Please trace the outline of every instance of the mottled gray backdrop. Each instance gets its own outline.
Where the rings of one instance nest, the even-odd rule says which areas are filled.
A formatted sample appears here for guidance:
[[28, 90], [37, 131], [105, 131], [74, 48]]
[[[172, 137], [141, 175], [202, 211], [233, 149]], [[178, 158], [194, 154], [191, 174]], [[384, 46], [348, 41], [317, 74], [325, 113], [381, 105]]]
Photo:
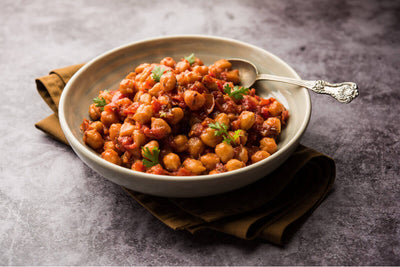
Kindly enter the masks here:
[[[400, 65], [400, 1], [188, 1], [49, 1], [7, 1], [0, 1], [0, 88], [1, 92], [0, 117], [0, 265], [249, 265], [329, 265], [400, 265], [399, 143]], [[81, 162], [69, 148], [50, 139], [33, 127], [34, 123], [52, 113], [36, 92], [34, 78], [42, 76], [52, 69], [87, 61], [110, 49], [133, 41], [172, 34], [206, 34], [232, 38], [253, 44], [272, 52], [286, 61], [303, 77], [309, 79], [324, 78], [333, 82], [356, 81], [360, 87], [360, 97], [348, 105], [339, 104], [329, 97], [312, 94], [313, 110], [312, 118], [302, 142], [334, 158], [337, 164], [337, 178], [333, 191], [283, 248], [260, 241], [245, 241], [211, 231], [193, 235], [171, 230], [156, 219], [129, 197], [120, 187], [109, 182], [93, 172]]]

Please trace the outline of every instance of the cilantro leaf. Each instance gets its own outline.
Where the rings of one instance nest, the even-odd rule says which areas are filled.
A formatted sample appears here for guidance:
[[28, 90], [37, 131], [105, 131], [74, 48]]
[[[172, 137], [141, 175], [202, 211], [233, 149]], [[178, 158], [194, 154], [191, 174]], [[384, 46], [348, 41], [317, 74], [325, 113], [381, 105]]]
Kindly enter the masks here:
[[151, 72], [152, 72], [152, 78], [157, 82], [159, 82], [161, 77], [163, 74], [165, 70], [163, 67], [157, 66], [156, 67], [155, 66]]
[[142, 147], [142, 150], [144, 154], [144, 158], [142, 161], [144, 165], [148, 168], [149, 168], [158, 164], [159, 162], [158, 160], [160, 151], [158, 147], [153, 147], [151, 152], [148, 147]]
[[215, 135], [218, 136], [222, 136], [223, 138], [223, 142], [227, 143], [228, 144], [235, 143], [236, 139], [242, 135], [242, 130], [239, 130], [241, 129], [235, 131], [233, 136], [231, 136], [228, 132], [228, 130], [229, 126], [223, 123], [215, 122], [217, 123], [209, 123], [208, 126], [212, 129], [216, 130]]
[[242, 130], [238, 129], [240, 130], [236, 130], [231, 138], [235, 143], [236, 139], [243, 135], [242, 132]]
[[234, 99], [239, 100], [243, 99], [243, 95], [247, 93], [249, 90], [249, 88], [244, 87], [234, 86], [233, 91], [229, 84], [226, 84], [224, 87], [224, 92], [230, 96], [231, 97], [236, 98]]
[[186, 57], [183, 58], [186, 59], [190, 64], [191, 66], [195, 61], [195, 57], [193, 52], [192, 54]]
[[228, 143], [226, 144], [230, 144], [232, 140], [231, 139], [228, 134], [228, 137], [227, 135], [223, 135], [223, 142]]
[[104, 106], [107, 105], [106, 99], [103, 97], [99, 98], [97, 97], [93, 99], [93, 103], [94, 102], [96, 107], [101, 107], [102, 112], [104, 110]]
[[215, 122], [217, 123], [209, 123], [208, 125], [211, 129], [218, 130], [215, 133], [216, 136], [220, 136], [224, 134], [227, 134], [227, 131], [229, 127], [227, 127], [229, 126], [223, 123], [222, 124], [219, 122]]

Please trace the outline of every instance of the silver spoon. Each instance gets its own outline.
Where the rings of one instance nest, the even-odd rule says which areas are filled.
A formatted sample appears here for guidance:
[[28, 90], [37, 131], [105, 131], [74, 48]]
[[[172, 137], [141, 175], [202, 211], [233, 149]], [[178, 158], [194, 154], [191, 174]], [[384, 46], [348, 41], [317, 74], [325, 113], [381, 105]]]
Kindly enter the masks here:
[[267, 74], [259, 74], [257, 69], [255, 65], [248, 61], [241, 59], [234, 58], [228, 60], [232, 65], [232, 69], [239, 69], [239, 76], [241, 81], [241, 85], [245, 87], [249, 87], [253, 85], [257, 80], [267, 80], [281, 82], [285, 83], [298, 85], [306, 88], [320, 94], [326, 94], [330, 95], [340, 102], [343, 103], [349, 103], [359, 95], [357, 84], [352, 82], [334, 83], [329, 83], [323, 80], [311, 81], [301, 80], [279, 76]]

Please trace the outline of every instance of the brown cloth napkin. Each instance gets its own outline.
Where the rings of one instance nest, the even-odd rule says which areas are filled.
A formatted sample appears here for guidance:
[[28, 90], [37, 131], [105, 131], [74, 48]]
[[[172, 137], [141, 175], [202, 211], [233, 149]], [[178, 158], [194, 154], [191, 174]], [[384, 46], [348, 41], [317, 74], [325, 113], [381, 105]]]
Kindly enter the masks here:
[[[294, 232], [304, 220], [323, 200], [332, 186], [335, 178], [335, 164], [332, 159], [312, 149], [300, 145], [283, 165], [271, 174], [260, 180], [243, 188], [234, 191], [219, 195], [197, 198], [163, 198], [144, 194], [124, 188], [133, 198], [165, 224], [175, 230], [186, 230], [192, 233], [202, 229], [211, 229], [245, 239], [261, 238], [276, 244], [282, 245]], [[68, 145], [68, 143], [61, 129], [57, 115], [58, 104], [62, 90], [72, 76], [83, 64], [53, 70], [49, 75], [36, 79], [37, 88], [39, 93], [55, 113], [34, 125], [55, 139]]]

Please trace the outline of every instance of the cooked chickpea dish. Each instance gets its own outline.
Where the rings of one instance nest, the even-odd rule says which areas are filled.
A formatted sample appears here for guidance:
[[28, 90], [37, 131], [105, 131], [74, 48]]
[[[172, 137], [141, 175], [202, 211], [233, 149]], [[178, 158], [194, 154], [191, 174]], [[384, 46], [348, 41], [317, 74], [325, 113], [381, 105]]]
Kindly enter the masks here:
[[103, 159], [115, 164], [141, 172], [164, 175], [176, 175], [180, 176], [214, 174], [236, 170], [264, 159], [277, 151], [277, 143], [282, 129], [287, 123], [289, 113], [283, 105], [274, 98], [265, 99], [256, 95], [256, 90], [240, 86], [239, 70], [232, 69], [231, 63], [223, 58], [208, 66], [192, 54], [176, 62], [172, 57], [166, 57], [158, 63], [144, 63], [138, 66], [121, 81], [117, 91], [101, 90], [89, 108], [90, 120], [84, 119], [81, 125], [84, 143], [99, 153]]

